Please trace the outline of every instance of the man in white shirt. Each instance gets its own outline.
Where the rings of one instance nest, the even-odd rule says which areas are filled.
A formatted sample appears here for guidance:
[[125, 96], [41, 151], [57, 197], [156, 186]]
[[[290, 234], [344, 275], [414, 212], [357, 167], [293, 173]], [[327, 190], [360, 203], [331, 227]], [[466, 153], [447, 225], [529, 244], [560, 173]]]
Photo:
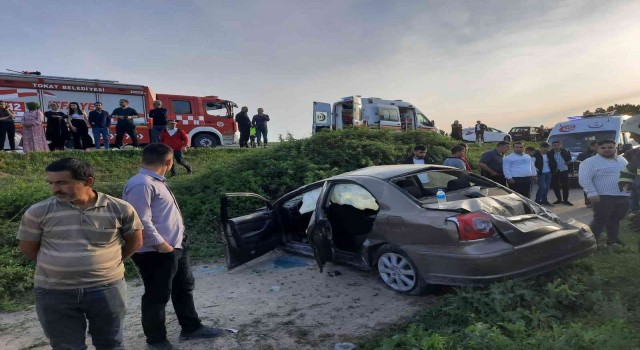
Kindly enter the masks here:
[[579, 169], [579, 182], [593, 206], [594, 215], [590, 226], [597, 240], [606, 228], [607, 234], [607, 245], [614, 246], [621, 246], [625, 245], [618, 239], [621, 220], [625, 217], [629, 207], [630, 191], [621, 191], [618, 185], [621, 170], [629, 163], [624, 157], [617, 155], [616, 142], [612, 140], [598, 141], [598, 153], [582, 162]]
[[514, 152], [507, 156], [503, 160], [503, 171], [508, 184], [509, 188], [518, 193], [528, 198], [530, 195], [532, 181], [537, 173], [532, 159], [529, 155], [524, 153], [525, 147], [524, 143], [522, 141], [518, 141], [513, 144]]

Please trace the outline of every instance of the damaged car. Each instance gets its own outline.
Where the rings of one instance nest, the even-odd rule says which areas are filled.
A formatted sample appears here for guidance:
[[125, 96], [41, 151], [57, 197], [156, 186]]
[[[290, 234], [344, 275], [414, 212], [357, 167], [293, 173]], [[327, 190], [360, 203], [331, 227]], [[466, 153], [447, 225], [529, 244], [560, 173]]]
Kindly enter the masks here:
[[[357, 268], [374, 271], [386, 286], [399, 293], [415, 295], [423, 294], [430, 285], [481, 286], [500, 280], [535, 276], [591, 254], [596, 250], [596, 241], [588, 226], [575, 222], [565, 222], [547, 209], [499, 184], [478, 175], [450, 167], [431, 165], [390, 165], [370, 167], [346, 173], [304, 186], [272, 202], [254, 193], [226, 193], [221, 200], [221, 230], [228, 269], [233, 269], [278, 247], [288, 252], [315, 258], [321, 272], [326, 262], [351, 265]], [[445, 192], [446, 202], [436, 199], [439, 189]]]

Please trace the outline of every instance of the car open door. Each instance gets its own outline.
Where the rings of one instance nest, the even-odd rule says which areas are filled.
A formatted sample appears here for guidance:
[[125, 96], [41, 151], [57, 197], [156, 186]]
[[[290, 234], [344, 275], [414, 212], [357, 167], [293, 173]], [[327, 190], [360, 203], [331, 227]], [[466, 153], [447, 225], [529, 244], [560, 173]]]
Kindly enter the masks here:
[[331, 105], [328, 103], [317, 102], [313, 101], [313, 122], [312, 133], [318, 132], [323, 129], [331, 128], [332, 124], [332, 120]]
[[362, 109], [362, 104], [361, 97], [359, 96], [353, 96], [352, 99], [352, 109], [353, 125], [356, 126], [362, 126], [363, 124]]
[[324, 266], [327, 261], [333, 261], [334, 255], [334, 249], [332, 237], [332, 228], [324, 210], [324, 203], [326, 203], [330, 190], [330, 183], [326, 182], [323, 187], [319, 196], [314, 213], [306, 232], [309, 240], [309, 242], [313, 249], [315, 258], [321, 273]]
[[[281, 241], [281, 236], [274, 217], [275, 213], [270, 202], [257, 194], [249, 193], [227, 193], [222, 196], [220, 210], [221, 226], [220, 231], [222, 235], [227, 266], [230, 270], [247, 262], [263, 255], [279, 246]], [[249, 208], [247, 198], [263, 206], [245, 215], [230, 218], [231, 209], [237, 209], [231, 207], [233, 200], [237, 201], [243, 212]]]

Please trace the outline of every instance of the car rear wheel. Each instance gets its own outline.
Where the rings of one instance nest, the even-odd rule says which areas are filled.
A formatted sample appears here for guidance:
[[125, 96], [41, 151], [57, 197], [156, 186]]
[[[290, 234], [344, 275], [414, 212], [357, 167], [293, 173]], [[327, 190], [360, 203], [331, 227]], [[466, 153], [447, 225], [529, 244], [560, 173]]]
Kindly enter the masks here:
[[427, 289], [427, 285], [421, 276], [416, 266], [410, 259], [404, 251], [390, 244], [386, 244], [378, 250], [375, 260], [377, 267], [378, 275], [388, 288], [403, 294], [414, 295], [420, 295], [425, 293]]

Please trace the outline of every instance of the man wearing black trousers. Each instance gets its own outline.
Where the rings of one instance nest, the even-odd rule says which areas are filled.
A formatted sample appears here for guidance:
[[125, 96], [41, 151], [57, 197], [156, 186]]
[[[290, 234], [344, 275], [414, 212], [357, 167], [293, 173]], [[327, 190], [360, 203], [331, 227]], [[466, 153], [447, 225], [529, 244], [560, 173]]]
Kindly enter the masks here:
[[138, 113], [135, 109], [128, 107], [129, 101], [125, 99], [121, 99], [119, 102], [120, 107], [115, 109], [110, 117], [117, 119], [116, 128], [116, 133], [115, 148], [121, 148], [123, 144], [123, 138], [125, 133], [129, 136], [134, 147], [138, 147], [138, 141], [136, 129], [133, 119], [139, 117]]
[[552, 158], [556, 161], [557, 167], [552, 176], [552, 180], [551, 185], [557, 199], [553, 204], [564, 204], [570, 206], [574, 205], [568, 200], [569, 196], [569, 170], [568, 165], [571, 160], [571, 153], [566, 149], [562, 148], [562, 141], [552, 141], [552, 149], [548, 153], [548, 157]]
[[248, 143], [250, 135], [251, 121], [247, 114], [248, 110], [248, 107], [244, 106], [241, 108], [241, 112], [237, 113], [235, 117], [235, 121], [237, 122], [240, 134], [240, 138], [239, 142], [240, 148], [249, 148]]
[[174, 152], [169, 146], [159, 143], [151, 143], [144, 148], [142, 154], [142, 167], [139, 172], [127, 182], [123, 191], [123, 198], [135, 208], [143, 224], [143, 246], [131, 257], [138, 268], [145, 287], [141, 305], [142, 325], [149, 349], [176, 349], [168, 340], [165, 322], [165, 310], [167, 302], [171, 299], [181, 328], [180, 340], [217, 337], [223, 333], [222, 329], [203, 326], [194, 305], [193, 292], [195, 284], [190, 265], [188, 254], [188, 244], [185, 234], [185, 228], [180, 210], [173, 194], [167, 184], [164, 175], [173, 166]]
[[6, 137], [8, 138], [9, 146], [11, 151], [15, 151], [16, 148], [15, 143], [15, 130], [14, 115], [12, 111], [8, 108], [8, 104], [4, 101], [0, 101], [0, 150], [4, 150], [5, 138]]

